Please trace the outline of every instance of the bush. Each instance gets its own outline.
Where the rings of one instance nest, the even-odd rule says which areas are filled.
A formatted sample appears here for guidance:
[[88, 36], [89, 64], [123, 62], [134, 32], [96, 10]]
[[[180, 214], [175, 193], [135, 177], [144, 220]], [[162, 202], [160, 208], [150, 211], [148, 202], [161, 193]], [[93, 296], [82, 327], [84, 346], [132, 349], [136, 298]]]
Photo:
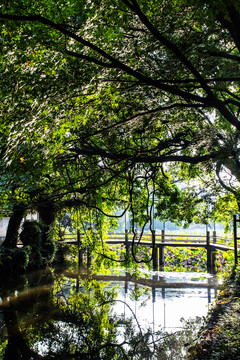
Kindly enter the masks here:
[[24, 246], [28, 246], [28, 245], [32, 247], [33, 245], [39, 247], [41, 247], [42, 241], [42, 226], [36, 221], [25, 221], [22, 226], [22, 231], [20, 234], [20, 239]]
[[28, 266], [28, 269], [32, 269], [41, 268], [45, 266], [49, 263], [53, 261], [54, 255], [56, 251], [56, 247], [54, 242], [51, 236], [46, 237], [46, 228], [37, 221], [25, 221], [22, 227], [22, 231], [20, 234], [20, 239], [24, 246], [29, 246], [31, 250], [30, 258]]
[[194, 355], [188, 359], [195, 360], [226, 360], [224, 359], [233, 360], [240, 359], [239, 355], [240, 343], [240, 336], [239, 332], [240, 324], [240, 265], [236, 268], [233, 268], [230, 274], [225, 278], [214, 307], [211, 311], [209, 315], [206, 328], [203, 328], [196, 344]]
[[23, 248], [9, 249], [4, 247], [0, 247], [0, 272], [1, 276], [3, 276], [7, 275], [8, 277], [17, 274], [24, 273], [26, 270], [29, 264], [31, 250], [29, 246]]

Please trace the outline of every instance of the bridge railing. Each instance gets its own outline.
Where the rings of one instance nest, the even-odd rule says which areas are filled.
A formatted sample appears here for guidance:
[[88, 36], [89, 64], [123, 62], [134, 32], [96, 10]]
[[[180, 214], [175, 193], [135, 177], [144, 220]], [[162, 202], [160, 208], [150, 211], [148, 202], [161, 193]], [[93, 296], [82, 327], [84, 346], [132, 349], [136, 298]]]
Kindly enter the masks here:
[[228, 237], [224, 236], [216, 236], [215, 239], [213, 237], [213, 243], [214, 243], [227, 246], [232, 247], [234, 246], [234, 242], [233, 238]]
[[[207, 235], [196, 235], [174, 234], [168, 234], [163, 232], [161, 233], [155, 233], [155, 242], [156, 244], [164, 242], [169, 243], [173, 242], [175, 243], [179, 242], [180, 243], [197, 243], [202, 244], [207, 243]], [[224, 236], [217, 236], [214, 233], [209, 235], [209, 243], [216, 243], [224, 245], [229, 245], [229, 246], [233, 244], [233, 238], [228, 238]], [[122, 233], [116, 233], [107, 235], [107, 240], [118, 241], [126, 239], [126, 234]], [[152, 233], [144, 233], [141, 238], [141, 241], [146, 242], [152, 242]], [[131, 233], [127, 233], [128, 241], [132, 241], [134, 235]], [[135, 236], [135, 241], [139, 240], [139, 235]]]
[[159, 242], [176, 242], [187, 243], [191, 242], [202, 243], [206, 243], [206, 236], [202, 235], [189, 235], [173, 234], [169, 234], [164, 233], [160, 234], [156, 234], [156, 241]]
[[[106, 237], [106, 242], [114, 246], [120, 245], [125, 247], [126, 254], [129, 253], [132, 242], [134, 240], [136, 244], [140, 244], [149, 247], [152, 255], [153, 270], [157, 270], [164, 271], [165, 256], [164, 253], [166, 247], [192, 247], [204, 248], [207, 253], [207, 271], [210, 273], [215, 273], [215, 251], [220, 250], [224, 251], [233, 250], [232, 243], [232, 239], [221, 236], [216, 236], [215, 230], [211, 235], [208, 230], [205, 235], [168, 234], [166, 234], [163, 229], [160, 234], [153, 231], [150, 233], [143, 233], [140, 239], [138, 234], [129, 233], [126, 229], [125, 233], [109, 233]], [[65, 237], [65, 243], [77, 245], [81, 243], [79, 241], [85, 234], [70, 234]], [[78, 247], [79, 257], [79, 264], [83, 264], [83, 253], [87, 254], [87, 267], [91, 262], [91, 254], [88, 248], [83, 249], [82, 246]]]
[[[156, 245], [164, 242], [169, 243], [185, 243], [208, 244], [207, 235], [197, 235], [175, 234], [168, 234], [163, 231], [160, 233], [155, 233], [155, 243]], [[131, 242], [134, 238], [134, 234], [129, 232], [124, 233], [111, 233], [106, 236], [106, 241], [112, 244], [116, 243], [123, 243], [127, 241]], [[216, 233], [213, 232], [213, 234], [209, 234], [209, 244], [219, 244], [229, 246], [233, 246], [233, 239], [225, 236], [216, 236]], [[135, 236], [135, 242], [141, 240], [141, 242], [148, 243], [151, 245], [152, 241], [152, 233], [143, 233], [142, 237], [139, 240], [139, 234]], [[77, 241], [77, 233], [75, 234], [70, 234], [64, 235], [64, 240], [68, 242]], [[80, 237], [84, 237], [84, 233], [80, 233]]]

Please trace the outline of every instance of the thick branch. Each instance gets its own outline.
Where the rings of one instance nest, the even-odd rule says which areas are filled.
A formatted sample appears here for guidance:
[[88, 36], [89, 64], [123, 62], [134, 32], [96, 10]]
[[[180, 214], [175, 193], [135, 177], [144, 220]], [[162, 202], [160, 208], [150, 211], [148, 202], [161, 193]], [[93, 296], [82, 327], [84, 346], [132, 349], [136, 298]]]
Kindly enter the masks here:
[[142, 155], [137, 153], [133, 155], [130, 155], [122, 153], [110, 153], [98, 148], [91, 149], [87, 150], [88, 149], [80, 149], [74, 148], [68, 150], [74, 152], [79, 155], [94, 156], [98, 155], [109, 159], [121, 161], [130, 161], [133, 163], [142, 163], [151, 164], [155, 163], [178, 162], [183, 162], [188, 163], [195, 164], [207, 161], [216, 157], [217, 155], [216, 153], [212, 153], [205, 155], [200, 156], [200, 155], [193, 156], [183, 155], [161, 155], [157, 156], [151, 155], [146, 155], [142, 156]]
[[208, 53], [213, 56], [218, 57], [224, 58], [232, 60], [239, 62], [240, 62], [240, 56], [235, 55], [224, 52], [215, 52], [213, 51]]
[[82, 59], [95, 64], [106, 68], [113, 68], [114, 66], [112, 64], [104, 62], [92, 57], [85, 55], [81, 54], [68, 50], [66, 50], [66, 54], [68, 54], [70, 56], [77, 58]]
[[225, 183], [222, 179], [220, 174], [221, 170], [221, 168], [222, 164], [220, 163], [218, 163], [216, 169], [216, 174], [218, 178], [220, 185], [226, 190], [234, 194], [236, 193], [233, 188], [232, 188]]
[[231, 5], [226, 9], [228, 9], [228, 13], [229, 17], [226, 16], [225, 12], [223, 13], [219, 13], [218, 11], [217, 18], [217, 19], [225, 29], [227, 29], [231, 35], [234, 42], [237, 47], [239, 52], [240, 52], [240, 33], [239, 29], [240, 15], [235, 6]]

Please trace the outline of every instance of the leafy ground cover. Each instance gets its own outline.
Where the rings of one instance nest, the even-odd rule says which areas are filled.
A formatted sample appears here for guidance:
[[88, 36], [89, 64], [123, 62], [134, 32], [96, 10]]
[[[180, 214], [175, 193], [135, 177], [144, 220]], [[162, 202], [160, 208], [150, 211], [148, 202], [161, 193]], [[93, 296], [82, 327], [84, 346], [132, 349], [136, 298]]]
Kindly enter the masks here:
[[214, 359], [223, 360], [240, 359], [240, 282], [240, 265], [233, 269], [225, 278], [217, 299], [216, 303], [210, 312], [208, 317], [207, 326], [201, 329], [199, 339], [194, 348], [192, 348], [192, 354], [188, 359], [195, 360], [216, 360]]
[[[207, 253], [205, 249], [199, 248], [179, 248], [167, 248], [165, 252], [165, 271], [186, 271], [207, 272]], [[226, 265], [233, 260], [233, 252], [229, 252], [215, 251], [215, 273], [222, 273], [224, 270]]]

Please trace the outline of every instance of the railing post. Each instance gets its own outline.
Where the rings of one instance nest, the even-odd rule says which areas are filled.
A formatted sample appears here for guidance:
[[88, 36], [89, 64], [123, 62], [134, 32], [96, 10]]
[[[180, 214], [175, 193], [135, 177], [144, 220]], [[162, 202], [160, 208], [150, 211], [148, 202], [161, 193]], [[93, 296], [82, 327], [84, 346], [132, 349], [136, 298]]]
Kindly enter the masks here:
[[[212, 253], [212, 273], [215, 274], [216, 274], [215, 264], [216, 262], [216, 249], [214, 249], [214, 251]], [[216, 231], [215, 229], [213, 232], [212, 239], [213, 237], [213, 244], [216, 244], [217, 240]]]
[[155, 230], [152, 230], [152, 256], [153, 266], [153, 270], [156, 271], [158, 270], [158, 255], [157, 248], [155, 242], [156, 238], [155, 240]]
[[78, 228], [77, 233], [77, 238], [78, 254], [78, 267], [81, 267], [83, 264], [83, 255], [82, 244], [80, 236], [80, 232]]
[[238, 256], [237, 241], [238, 237], [237, 236], [237, 217], [235, 214], [233, 217], [234, 239], [234, 251], [235, 265], [239, 264], [238, 263]]
[[214, 230], [213, 233], [213, 243], [216, 243], [217, 241], [216, 230]]
[[[164, 271], [165, 260], [164, 255], [164, 246], [161, 245], [159, 248], [159, 269], [160, 271]], [[165, 231], [164, 228], [161, 232], [161, 240], [163, 244], [165, 240]]]
[[91, 265], [92, 261], [92, 258], [90, 249], [88, 247], [87, 252], [87, 268], [89, 269]]
[[206, 233], [206, 241], [207, 257], [207, 271], [208, 273], [212, 273], [212, 252], [210, 242], [210, 233], [208, 230]]
[[125, 246], [126, 254], [130, 253], [129, 252], [129, 248], [130, 246], [128, 240], [128, 231], [129, 230], [125, 229]]
[[165, 240], [165, 232], [164, 228], [161, 232], [161, 241], [164, 242]]
[[159, 269], [160, 271], [164, 271], [165, 260], [164, 256], [165, 258], [164, 251], [164, 246], [160, 246], [159, 249]]

